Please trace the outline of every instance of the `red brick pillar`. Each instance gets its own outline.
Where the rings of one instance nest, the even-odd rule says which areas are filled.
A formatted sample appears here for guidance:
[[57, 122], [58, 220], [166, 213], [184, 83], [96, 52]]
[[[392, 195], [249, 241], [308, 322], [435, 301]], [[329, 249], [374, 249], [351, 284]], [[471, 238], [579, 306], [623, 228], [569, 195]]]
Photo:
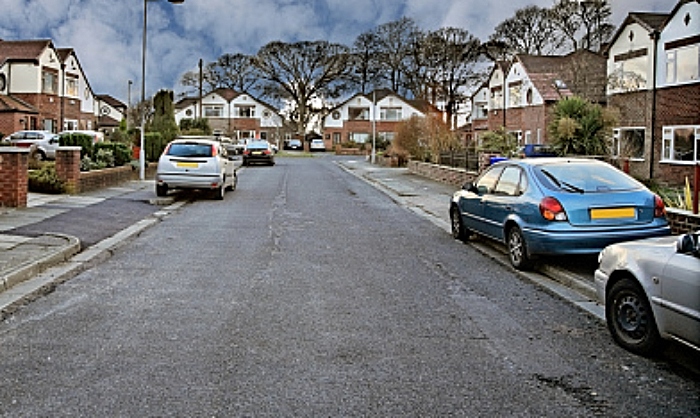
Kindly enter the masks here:
[[75, 194], [80, 192], [80, 163], [81, 159], [80, 155], [81, 151], [81, 147], [70, 146], [66, 147], [59, 147], [56, 152], [56, 171], [60, 180], [64, 182], [66, 188], [66, 192], [70, 194]]
[[0, 206], [9, 207], [27, 207], [28, 180], [28, 161], [29, 149], [10, 147], [0, 147]]

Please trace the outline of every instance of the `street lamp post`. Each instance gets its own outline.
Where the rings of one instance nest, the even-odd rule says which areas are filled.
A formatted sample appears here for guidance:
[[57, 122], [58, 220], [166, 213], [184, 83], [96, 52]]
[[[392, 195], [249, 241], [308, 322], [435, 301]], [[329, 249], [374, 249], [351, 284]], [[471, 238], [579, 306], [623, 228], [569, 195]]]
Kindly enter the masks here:
[[[147, 46], [147, 3], [150, 1], [158, 1], [156, 0], [144, 0], [143, 5], [143, 21], [142, 44], [142, 63], [141, 86], [141, 109], [140, 143], [139, 156], [140, 178], [142, 182], [145, 178], [145, 122], [146, 116], [144, 107], [145, 101], [146, 54]], [[186, 0], [168, 0], [168, 2], [175, 4], [182, 4]]]

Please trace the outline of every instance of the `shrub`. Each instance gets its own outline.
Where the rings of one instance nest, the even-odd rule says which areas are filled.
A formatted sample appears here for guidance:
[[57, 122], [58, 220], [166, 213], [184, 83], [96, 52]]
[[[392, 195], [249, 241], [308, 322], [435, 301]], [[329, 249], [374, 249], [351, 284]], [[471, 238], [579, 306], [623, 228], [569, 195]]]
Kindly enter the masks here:
[[93, 140], [92, 136], [86, 134], [80, 133], [72, 133], [68, 132], [60, 135], [59, 146], [81, 146], [81, 158], [93, 155]]
[[94, 150], [93, 159], [98, 160], [100, 152], [108, 151], [111, 152], [113, 161], [108, 166], [112, 167], [117, 166], [122, 166], [128, 164], [132, 158], [132, 154], [129, 146], [123, 143], [113, 142], [105, 142], [101, 143], [94, 144]]
[[55, 164], [54, 162], [49, 162], [44, 164], [43, 164], [41, 168], [36, 170], [30, 171], [28, 175], [28, 187], [29, 191], [41, 193], [59, 194], [64, 193], [66, 189], [63, 181], [61, 181], [57, 174]]

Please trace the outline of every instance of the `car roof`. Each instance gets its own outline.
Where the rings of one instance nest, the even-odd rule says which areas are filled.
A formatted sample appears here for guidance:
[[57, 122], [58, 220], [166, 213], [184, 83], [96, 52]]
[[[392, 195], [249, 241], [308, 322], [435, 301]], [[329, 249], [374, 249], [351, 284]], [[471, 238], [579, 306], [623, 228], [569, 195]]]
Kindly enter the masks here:
[[528, 158], [508, 160], [499, 161], [497, 164], [505, 164], [514, 162], [520, 165], [535, 166], [540, 166], [557, 163], [576, 163], [607, 164], [603, 162], [592, 158], [570, 157], [538, 157], [534, 158]]
[[187, 138], [179, 137], [171, 141], [171, 143], [200, 143], [204, 144], [215, 145], [220, 144], [220, 142], [214, 139], [212, 139], [201, 137], [197, 137]]

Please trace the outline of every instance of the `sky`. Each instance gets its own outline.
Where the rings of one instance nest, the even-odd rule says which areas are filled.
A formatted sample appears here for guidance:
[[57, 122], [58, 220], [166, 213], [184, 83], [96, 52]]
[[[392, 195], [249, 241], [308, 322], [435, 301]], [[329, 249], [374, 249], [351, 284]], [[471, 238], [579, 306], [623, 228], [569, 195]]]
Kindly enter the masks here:
[[[197, 71], [200, 58], [205, 63], [212, 62], [225, 53], [255, 54], [262, 46], [272, 41], [288, 42], [325, 40], [351, 46], [358, 35], [382, 24], [406, 17], [412, 18], [422, 30], [435, 30], [442, 27], [460, 27], [485, 42], [500, 22], [513, 16], [516, 10], [533, 4], [549, 8], [555, 0], [247, 0], [186, 0], [181, 4], [172, 4], [165, 0], [147, 0], [146, 95], [151, 95], [162, 88], [182, 92], [180, 78], [186, 71]], [[132, 81], [131, 98], [133, 103], [140, 98], [144, 0], [0, 0], [0, 40], [51, 39], [57, 48], [73, 48], [95, 94], [108, 94], [126, 103], [129, 97], [129, 81]], [[612, 21], [617, 27], [630, 12], [671, 12], [677, 0], [611, 0], [613, 12]]]

